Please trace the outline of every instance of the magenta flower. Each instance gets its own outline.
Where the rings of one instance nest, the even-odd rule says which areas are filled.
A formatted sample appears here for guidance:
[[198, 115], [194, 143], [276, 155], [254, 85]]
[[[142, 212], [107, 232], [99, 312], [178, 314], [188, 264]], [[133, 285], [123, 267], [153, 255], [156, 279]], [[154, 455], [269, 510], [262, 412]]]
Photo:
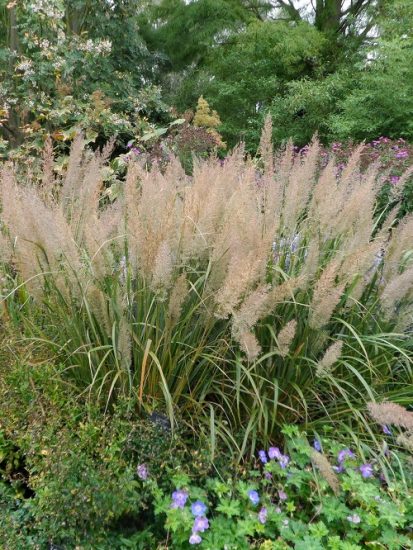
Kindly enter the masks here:
[[407, 150], [401, 150], [396, 153], [395, 158], [400, 159], [408, 158], [409, 154]]
[[262, 507], [259, 512], [258, 515], [259, 522], [262, 524], [265, 524], [267, 520], [267, 518], [268, 512], [266, 507]]

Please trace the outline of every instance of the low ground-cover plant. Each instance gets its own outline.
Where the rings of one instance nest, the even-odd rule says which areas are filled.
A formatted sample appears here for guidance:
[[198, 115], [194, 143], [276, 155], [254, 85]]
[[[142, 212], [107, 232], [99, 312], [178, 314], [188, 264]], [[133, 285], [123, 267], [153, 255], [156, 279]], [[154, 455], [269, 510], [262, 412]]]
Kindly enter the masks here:
[[[53, 547], [95, 550], [152, 548], [160, 550], [198, 547], [211, 550], [270, 549], [354, 550], [366, 548], [410, 549], [413, 535], [413, 503], [412, 468], [408, 455], [394, 451], [398, 429], [385, 425], [374, 453], [356, 438], [350, 445], [338, 435], [333, 437], [328, 426], [310, 437], [296, 427], [285, 426], [277, 436], [284, 443], [277, 448], [273, 442], [257, 452], [253, 460], [236, 467], [225, 454], [213, 465], [204, 449], [205, 442], [188, 439], [185, 430], [173, 433], [160, 423], [149, 418], [144, 421], [121, 403], [109, 417], [104, 417], [93, 407], [76, 399], [76, 393], [60, 380], [53, 365], [17, 360], [1, 365], [0, 406], [9, 413], [2, 416], [0, 427], [0, 546], [6, 550], [40, 549]], [[374, 406], [370, 409], [377, 419], [410, 426], [412, 413], [397, 407], [392, 409]]]
[[[81, 136], [75, 141], [65, 179], [54, 178], [50, 156], [45, 159], [42, 186], [16, 181], [11, 165], [2, 171], [1, 195], [2, 209], [3, 321], [11, 328], [21, 327], [24, 336], [48, 346], [66, 379], [107, 408], [124, 396], [142, 410], [165, 409], [173, 427], [176, 408], [199, 428], [202, 418], [214, 446], [219, 436], [242, 455], [260, 440], [266, 441], [283, 422], [303, 422], [314, 427], [327, 422], [360, 424], [366, 401], [387, 398], [405, 405], [411, 402], [412, 372], [411, 308], [413, 271], [411, 249], [413, 224], [409, 216], [396, 225], [397, 210], [376, 219], [376, 194], [383, 181], [375, 166], [360, 172], [360, 148], [340, 171], [332, 160], [323, 168], [316, 142], [304, 157], [295, 157], [292, 146], [274, 156], [269, 139], [272, 130], [267, 126], [261, 146], [261, 166], [244, 157], [242, 149], [237, 149], [223, 161], [213, 158], [195, 162], [193, 177], [187, 175], [175, 159], [163, 171], [131, 161], [121, 197], [109, 204], [103, 193], [101, 170], [109, 151], [94, 155], [83, 149]], [[363, 432], [372, 436], [368, 423], [364, 423]], [[407, 173], [397, 183], [402, 188]]]

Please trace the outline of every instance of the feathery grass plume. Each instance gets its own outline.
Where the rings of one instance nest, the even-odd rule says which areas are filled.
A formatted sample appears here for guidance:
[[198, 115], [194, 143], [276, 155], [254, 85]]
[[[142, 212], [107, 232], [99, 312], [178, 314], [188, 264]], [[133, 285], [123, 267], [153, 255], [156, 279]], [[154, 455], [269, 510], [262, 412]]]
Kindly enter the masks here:
[[167, 315], [169, 322], [173, 325], [179, 320], [184, 302], [188, 295], [189, 289], [189, 284], [187, 278], [187, 274], [183, 271], [177, 278], [171, 290], [169, 300]]
[[174, 266], [174, 262], [168, 242], [164, 241], [159, 247], [158, 253], [155, 258], [152, 273], [151, 287], [158, 294], [160, 299], [165, 300], [168, 292], [172, 283], [172, 279]]
[[392, 202], [400, 201], [403, 195], [406, 183], [408, 182], [410, 178], [413, 173], [413, 163], [404, 171], [400, 178], [395, 186], [392, 186], [390, 200]]
[[308, 203], [315, 181], [316, 171], [318, 166], [319, 152], [320, 147], [318, 141], [314, 140], [311, 144], [304, 159], [297, 158], [294, 163], [294, 167], [291, 172], [285, 192], [285, 196], [283, 208], [283, 227], [287, 234], [293, 234], [296, 230], [300, 215], [302, 215]]
[[[373, 166], [362, 176], [354, 177], [354, 181], [345, 197], [342, 209], [338, 212], [334, 223], [334, 227], [337, 234], [350, 234], [350, 238], [356, 235], [359, 243], [363, 244], [369, 242], [373, 226], [374, 207], [376, 194], [377, 168]], [[343, 180], [338, 183], [338, 187], [344, 186], [345, 189], [347, 187]]]
[[405, 333], [409, 334], [413, 334], [413, 309], [410, 304], [407, 304], [401, 307], [397, 313], [397, 318], [394, 330], [395, 333], [403, 334]]
[[326, 376], [330, 374], [333, 366], [338, 360], [342, 354], [343, 342], [342, 340], [338, 340], [329, 346], [321, 360], [317, 363], [316, 372], [316, 376], [320, 378]]
[[411, 453], [413, 453], [413, 432], [411, 433], [398, 435], [398, 436], [396, 440], [398, 444], [399, 445]]
[[342, 207], [343, 197], [339, 196], [338, 187], [335, 174], [336, 170], [334, 160], [330, 160], [326, 167], [322, 169], [313, 190], [311, 199], [308, 210], [308, 219], [312, 229], [312, 233], [316, 236], [319, 229], [321, 236], [326, 239], [330, 238], [334, 232], [334, 226], [333, 221]]
[[[101, 175], [106, 151], [96, 154], [84, 150], [81, 138], [74, 142], [64, 185], [51, 202], [36, 185], [17, 183], [11, 166], [3, 166], [1, 181], [1, 223], [15, 255], [6, 270], [15, 287], [6, 304], [25, 336], [49, 342], [52, 356], [59, 348], [59, 360], [72, 367], [64, 373], [97, 398], [132, 397], [144, 376], [143, 408], [153, 401], [196, 417], [197, 426], [203, 422], [200, 412], [214, 407], [218, 427], [224, 418], [230, 422], [224, 432], [243, 448], [253, 437], [270, 438], [282, 423], [342, 418], [341, 412], [364, 407], [367, 394], [405, 400], [410, 387], [412, 358], [409, 339], [393, 332], [397, 321], [409, 322], [409, 292], [397, 292], [391, 310], [397, 305], [397, 318], [385, 319], [381, 312], [380, 296], [396, 292], [379, 281], [384, 247], [396, 275], [384, 283], [404, 284], [409, 269], [407, 229], [401, 226], [400, 233], [407, 244], [397, 252], [399, 229], [389, 235], [390, 219], [378, 230], [371, 211], [375, 172], [359, 173], [357, 158], [353, 158], [345, 176], [339, 177], [333, 163], [315, 173], [317, 181], [309, 196], [304, 165], [312, 174], [316, 156], [294, 163], [291, 143], [284, 152], [273, 155], [266, 137], [262, 143], [262, 162], [245, 158], [242, 147], [235, 149], [222, 163], [214, 157], [194, 161], [193, 176], [186, 176], [175, 159], [166, 168], [129, 163], [123, 196], [108, 206], [102, 198]], [[323, 404], [319, 401], [313, 357], [321, 357], [329, 342], [346, 341], [346, 361], [357, 366], [357, 378], [345, 368], [342, 379], [323, 378]], [[274, 328], [290, 318], [296, 320], [294, 354], [287, 354], [292, 323], [277, 336], [284, 359], [275, 345]], [[246, 368], [237, 359], [240, 348], [252, 362], [261, 352], [263, 356]], [[303, 193], [297, 206], [291, 203], [292, 188]], [[341, 310], [337, 306], [351, 292], [352, 299]], [[10, 260], [1, 247], [1, 264]], [[327, 354], [320, 364], [332, 363]], [[150, 353], [151, 369], [145, 368]], [[299, 244], [291, 241], [299, 234]]]
[[413, 265], [402, 273], [393, 277], [393, 278], [389, 283], [385, 285], [380, 297], [383, 309], [384, 312], [387, 318], [392, 318], [397, 312], [396, 307], [400, 302], [402, 300], [411, 300], [413, 297]]
[[97, 286], [93, 282], [89, 285], [86, 285], [84, 292], [84, 302], [86, 302], [87, 306], [93, 314], [101, 329], [106, 336], [111, 336], [112, 332], [112, 322], [109, 313], [109, 301], [107, 295]]
[[[71, 146], [67, 170], [59, 195], [63, 210], [67, 212], [70, 204], [73, 204], [73, 200], [77, 193], [76, 192], [79, 186], [79, 182], [82, 181], [84, 168], [82, 162], [84, 154], [84, 140], [82, 134], [78, 133], [75, 137]], [[71, 213], [70, 212], [69, 217], [70, 219]]]
[[385, 402], [379, 403], [371, 402], [367, 404], [367, 408], [370, 415], [378, 424], [385, 425], [393, 425], [404, 428], [410, 431], [413, 431], [413, 412], [408, 411], [403, 407], [395, 403], [389, 402]]
[[221, 288], [216, 294], [214, 299], [217, 306], [216, 315], [220, 318], [225, 319], [229, 317], [240, 303], [245, 295], [257, 282], [261, 280], [265, 273], [266, 261], [266, 256], [265, 251], [257, 245], [256, 250], [244, 251], [240, 251], [239, 255], [234, 254], [229, 263], [226, 276]]
[[384, 259], [383, 277], [386, 282], [391, 282], [393, 278], [398, 275], [403, 256], [406, 252], [413, 249], [413, 214], [410, 214], [403, 219], [391, 232], [391, 238], [386, 249]]
[[294, 318], [286, 324], [280, 331], [277, 336], [278, 349], [279, 353], [283, 358], [287, 356], [289, 352], [289, 349], [294, 338], [296, 333], [297, 326], [297, 322]]
[[241, 349], [243, 350], [247, 357], [248, 361], [253, 361], [259, 356], [261, 352], [261, 348], [255, 335], [251, 332], [245, 332], [236, 337], [240, 344]]
[[[239, 308], [233, 312], [232, 319], [232, 334], [235, 340], [241, 343], [244, 342], [246, 333], [250, 332], [264, 314], [267, 308], [268, 293], [269, 285], [263, 285], [251, 292], [244, 300]], [[248, 351], [250, 359], [253, 356]], [[258, 343], [254, 350], [258, 349]]]
[[249, 329], [253, 328], [266, 311], [269, 287], [269, 285], [261, 285], [246, 296], [238, 309], [234, 314], [234, 318], [239, 325]]
[[311, 459], [313, 464], [318, 470], [322, 476], [327, 482], [330, 487], [336, 495], [340, 492], [340, 483], [338, 477], [334, 471], [332, 466], [326, 456], [312, 448], [311, 453]]
[[314, 329], [319, 329], [328, 323], [335, 309], [339, 302], [345, 287], [345, 283], [338, 283], [336, 280], [339, 268], [339, 264], [337, 260], [332, 260], [325, 268], [315, 285], [312, 300], [310, 305], [309, 326]]
[[55, 199], [56, 193], [56, 180], [53, 168], [54, 164], [53, 149], [53, 144], [49, 135], [45, 141], [43, 152], [42, 175], [40, 186], [41, 186], [42, 196], [44, 202], [49, 203]]
[[[53, 272], [55, 280], [62, 294], [67, 295], [69, 282], [73, 290], [77, 291], [77, 274], [81, 272], [81, 264], [78, 252], [69, 227], [61, 210], [56, 206], [46, 206], [40, 198], [41, 190], [28, 186], [23, 193], [19, 191], [10, 173], [5, 172], [2, 176], [0, 193], [3, 210], [2, 217], [8, 229], [11, 239], [15, 241], [14, 253], [16, 264], [27, 284], [40, 298], [38, 294], [44, 283], [43, 274]], [[71, 267], [62, 271], [63, 264]]]

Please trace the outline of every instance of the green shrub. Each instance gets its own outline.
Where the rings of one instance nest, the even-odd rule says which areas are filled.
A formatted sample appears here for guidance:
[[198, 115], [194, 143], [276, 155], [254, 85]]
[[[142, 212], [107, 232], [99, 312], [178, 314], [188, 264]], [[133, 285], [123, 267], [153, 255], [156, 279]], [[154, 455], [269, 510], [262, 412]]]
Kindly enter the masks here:
[[[56, 378], [56, 370], [46, 363], [35, 364], [36, 350], [31, 346], [31, 364], [14, 360], [11, 353], [5, 365], [0, 367], [0, 407], [8, 413], [2, 417], [0, 428], [0, 502], [2, 513], [0, 524], [0, 547], [5, 549], [44, 548], [50, 543], [69, 548], [81, 543], [82, 548], [121, 547], [120, 539], [131, 536], [136, 543], [151, 545], [154, 532], [159, 539], [163, 537], [163, 524], [155, 518], [152, 507], [152, 496], [138, 479], [138, 464], [150, 464], [150, 479], [157, 479], [160, 490], [169, 491], [170, 483], [164, 471], [173, 472], [184, 468], [204, 477], [211, 467], [204, 452], [190, 439], [184, 444], [185, 431], [181, 428], [172, 434], [162, 414], [141, 419], [120, 402], [110, 416], [105, 416], [78, 398], [74, 390]], [[113, 547], [107, 541], [114, 537]]]

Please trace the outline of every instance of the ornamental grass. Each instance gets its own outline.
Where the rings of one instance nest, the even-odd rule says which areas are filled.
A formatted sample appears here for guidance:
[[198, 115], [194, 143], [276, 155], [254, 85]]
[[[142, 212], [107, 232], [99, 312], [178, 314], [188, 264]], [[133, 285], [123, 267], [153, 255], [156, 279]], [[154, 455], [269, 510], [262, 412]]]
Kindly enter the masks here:
[[[348, 428], [372, 438], [374, 430], [364, 415], [367, 402], [388, 400], [405, 406], [413, 401], [412, 347], [413, 277], [413, 216], [399, 220], [397, 208], [377, 212], [376, 197], [386, 176], [374, 165], [360, 171], [361, 146], [355, 150], [344, 168], [337, 169], [333, 158], [323, 167], [317, 140], [312, 143], [305, 156], [296, 156], [292, 145], [274, 153], [270, 140], [271, 128], [266, 124], [257, 159], [248, 158], [240, 145], [224, 161], [214, 158], [194, 160], [193, 175], [187, 175], [176, 158], [163, 169], [131, 161], [120, 198], [109, 204], [101, 175], [110, 151], [94, 153], [84, 148], [81, 135], [74, 141], [65, 177], [55, 176], [50, 148], [45, 155], [42, 182], [20, 181], [13, 165], [4, 165], [1, 175], [1, 200], [2, 330], [16, 332], [48, 349], [59, 376], [78, 388], [80, 393], [110, 409], [120, 398], [139, 411], [165, 411], [173, 428], [177, 412], [186, 423], [209, 434], [212, 451], [218, 438], [239, 453], [254, 452], [256, 442], [272, 440], [284, 422], [295, 422], [315, 429], [324, 424]], [[399, 190], [409, 176], [409, 171], [399, 180]]]

